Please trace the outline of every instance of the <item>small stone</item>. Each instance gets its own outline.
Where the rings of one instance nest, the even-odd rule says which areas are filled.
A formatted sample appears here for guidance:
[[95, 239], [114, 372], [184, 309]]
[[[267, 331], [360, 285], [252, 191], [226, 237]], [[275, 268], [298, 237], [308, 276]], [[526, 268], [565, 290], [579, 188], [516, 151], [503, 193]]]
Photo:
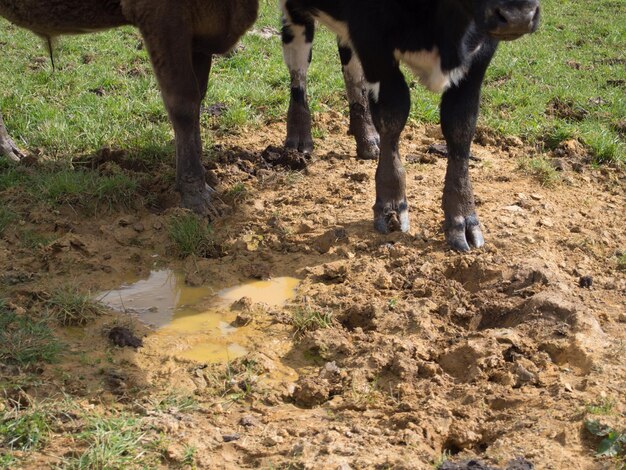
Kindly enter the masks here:
[[222, 437], [224, 442], [232, 442], [240, 439], [240, 435], [236, 433], [232, 434], [224, 434]]
[[591, 288], [593, 284], [593, 280], [592, 276], [581, 276], [579, 280], [579, 286], [582, 288]]
[[530, 194], [530, 196], [533, 200], [534, 200], [538, 201], [543, 199], [543, 196], [539, 194], [535, 193]]
[[268, 447], [273, 447], [281, 443], [283, 440], [281, 437], [277, 436], [267, 436], [263, 441], [263, 445], [267, 446]]
[[138, 233], [140, 233], [144, 232], [145, 228], [143, 224], [144, 223], [138, 222], [133, 225], [133, 229]]
[[249, 324], [253, 321], [252, 315], [250, 313], [246, 312], [241, 312], [237, 315], [236, 319], [230, 324], [234, 327], [241, 327], [245, 326]]
[[626, 313], [620, 313], [618, 317], [618, 322], [622, 323], [626, 323]]
[[524, 209], [518, 205], [511, 205], [503, 208], [504, 210], [515, 213], [519, 213], [524, 212]]
[[252, 416], [246, 415], [241, 418], [239, 422], [240, 425], [246, 427], [252, 427], [256, 425], [256, 421]]

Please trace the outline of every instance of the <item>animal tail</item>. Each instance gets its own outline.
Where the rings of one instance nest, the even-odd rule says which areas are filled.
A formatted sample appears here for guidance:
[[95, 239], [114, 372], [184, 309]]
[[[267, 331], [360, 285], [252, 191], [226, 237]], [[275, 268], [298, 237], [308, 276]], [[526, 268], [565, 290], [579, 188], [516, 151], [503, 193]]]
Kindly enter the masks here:
[[46, 35], [40, 35], [44, 42], [44, 46], [47, 50], [51, 62], [53, 73], [56, 71], [56, 67], [54, 55], [54, 52], [58, 41], [56, 36]]

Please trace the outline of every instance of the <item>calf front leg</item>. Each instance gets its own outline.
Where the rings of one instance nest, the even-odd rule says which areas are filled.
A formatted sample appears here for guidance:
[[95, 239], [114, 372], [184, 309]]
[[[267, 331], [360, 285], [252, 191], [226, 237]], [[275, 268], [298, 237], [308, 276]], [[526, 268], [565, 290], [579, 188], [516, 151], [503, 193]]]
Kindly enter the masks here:
[[379, 150], [380, 138], [373, 124], [369, 108], [368, 99], [362, 67], [358, 58], [349, 44], [342, 42], [338, 37], [338, 47], [350, 110], [350, 124], [349, 133], [355, 137], [357, 148], [357, 158], [362, 159], [377, 159], [379, 155]]
[[285, 62], [289, 70], [291, 79], [291, 91], [287, 122], [287, 136], [285, 142], [285, 148], [294, 149], [309, 154], [313, 149], [313, 143], [311, 131], [312, 123], [308, 104], [306, 87], [307, 83], [307, 75], [312, 55], [312, 43], [314, 35], [314, 23], [313, 18], [307, 15], [303, 15], [290, 11], [290, 2], [282, 3], [283, 11], [283, 27], [282, 32], [283, 54]]
[[391, 231], [409, 231], [408, 205], [405, 190], [406, 186], [405, 173], [399, 154], [399, 138], [408, 118], [410, 107], [410, 96], [409, 89], [400, 70], [395, 66], [381, 77], [381, 81], [367, 84], [371, 111], [374, 124], [380, 136], [380, 156], [376, 173], [376, 201], [374, 207], [374, 225], [376, 230], [382, 233], [387, 233]]
[[448, 150], [448, 162], [442, 202], [445, 218], [444, 228], [447, 242], [456, 251], [469, 251], [471, 247], [479, 248], [485, 244], [475, 207], [474, 196], [469, 171], [470, 146], [474, 135], [479, 108], [480, 91], [485, 71], [494, 52], [485, 47], [462, 82], [446, 91], [442, 97], [441, 108], [441, 123]]
[[181, 11], [174, 9], [167, 13], [160, 12], [160, 17], [168, 19], [139, 25], [145, 41], [161, 91], [163, 100], [174, 129], [176, 145], [177, 188], [181, 195], [183, 207], [190, 209], [200, 215], [214, 217], [220, 215], [211, 200], [212, 189], [205, 183], [205, 171], [201, 163], [202, 148], [199, 119], [201, 101], [205, 93], [211, 62], [211, 54], [194, 52], [190, 26], [183, 20]]
[[19, 162], [24, 156], [19, 150], [9, 135], [5, 127], [2, 115], [0, 112], [0, 157], [4, 157], [16, 162]]

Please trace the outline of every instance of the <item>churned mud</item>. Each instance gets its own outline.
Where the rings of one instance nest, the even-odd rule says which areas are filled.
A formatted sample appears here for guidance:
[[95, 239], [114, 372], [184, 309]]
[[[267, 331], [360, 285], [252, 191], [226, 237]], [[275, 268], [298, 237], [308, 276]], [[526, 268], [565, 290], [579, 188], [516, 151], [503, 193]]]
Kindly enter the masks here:
[[[548, 188], [518, 165], [536, 152], [514, 138], [501, 138], [482, 130], [474, 147], [471, 172], [487, 246], [465, 255], [448, 251], [441, 232], [440, 200], [446, 160], [437, 127], [408, 127], [403, 141], [411, 215], [411, 233], [381, 236], [372, 229], [375, 162], [357, 161], [344, 117], [328, 113], [317, 117], [322, 134], [312, 158], [281, 152], [282, 125], [270, 126], [245, 135], [216, 138], [220, 145], [210, 150], [209, 177], [228, 207], [225, 216], [213, 223], [215, 249], [208, 258], [177, 259], [167, 232], [168, 219], [179, 212], [170, 188], [156, 177], [151, 205], [88, 217], [70, 210], [49, 211], [36, 207], [22, 212], [23, 226], [54, 237], [52, 242], [35, 250], [21, 247], [12, 228], [0, 240], [1, 275], [13, 306], [30, 309], [44, 293], [71, 282], [89, 290], [111, 308], [109, 314], [83, 328], [58, 328], [68, 350], [60, 364], [42, 367], [40, 384], [26, 391], [41, 401], [62, 391], [99, 409], [136, 411], [136, 401], [168, 392], [192, 394], [201, 408], [186, 414], [167, 410], [142, 418], [150, 421], [149, 430], [167, 435], [170, 443], [162, 467], [183, 465], [182, 448], [193, 446], [197, 468], [388, 468], [429, 469], [447, 459], [444, 468], [612, 469], [616, 462], [595, 457], [597, 442], [583, 428], [589, 405], [608, 399], [613, 403], [611, 425], [626, 428], [626, 274], [620, 261], [626, 248], [626, 177], [618, 169], [589, 167], [581, 144], [569, 142], [548, 158], [559, 168], [560, 182]], [[60, 434], [28, 460], [33, 468], [57, 463], [72, 442]], [[128, 347], [111, 346], [111, 328], [122, 327], [142, 342]], [[109, 358], [101, 364], [77, 360], [77, 354]], [[148, 172], [118, 159], [120, 171]], [[238, 198], [228, 201], [229, 189], [237, 186]], [[19, 201], [18, 193], [3, 196]]]

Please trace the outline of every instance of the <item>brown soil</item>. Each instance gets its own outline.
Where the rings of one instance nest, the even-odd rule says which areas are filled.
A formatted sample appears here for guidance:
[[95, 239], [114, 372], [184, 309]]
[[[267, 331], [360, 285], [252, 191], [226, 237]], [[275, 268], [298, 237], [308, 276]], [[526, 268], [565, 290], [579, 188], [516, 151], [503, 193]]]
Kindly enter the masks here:
[[[437, 128], [413, 126], [404, 131], [403, 155], [410, 155], [407, 178], [412, 227], [409, 234], [377, 235], [372, 228], [375, 162], [356, 160], [344, 117], [326, 113], [316, 119], [326, 138], [318, 139], [316, 155], [310, 160], [264, 148], [281, 143], [284, 127], [276, 124], [244, 135], [222, 137], [209, 168], [221, 194], [243, 182], [249, 196], [238, 200], [229, 214], [214, 223], [218, 248], [213, 259], [176, 260], [165, 227], [177, 200], [158, 196], [159, 206], [87, 217], [67, 208], [56, 211], [24, 207], [22, 226], [57, 239], [39, 250], [20, 248], [15, 230], [7, 230], [0, 242], [1, 275], [13, 307], [33, 311], [39, 299], [57, 286], [72, 283], [95, 292], [117, 287], [122, 281], [147, 275], [157, 265], [184, 271], [189, 283], [225, 287], [270, 275], [302, 278], [296, 304], [282, 309], [255, 309], [246, 319], [251, 354], [229, 365], [230, 380], [224, 379], [225, 366], [206, 366], [172, 357], [151, 346], [150, 331], [133, 320], [113, 313], [84, 328], [58, 329], [67, 349], [61, 363], [40, 368], [37, 384], [24, 391], [39, 401], [65, 393], [91, 408], [139, 413], [139, 403], [172, 391], [195, 394], [201, 409], [185, 414], [171, 409], [143, 416], [153, 432], [163, 432], [171, 443], [163, 467], [180, 464], [183, 446], [195, 446], [198, 468], [394, 468], [429, 469], [445, 453], [456, 463], [480, 458], [485, 467], [460, 463], [448, 468], [505, 468], [509, 461], [518, 468], [573, 469], [612, 468], [613, 463], [593, 457], [597, 443], [584, 430], [586, 406], [606, 398], [615, 400], [611, 423], [626, 429], [626, 273], [618, 268], [618, 257], [625, 249], [626, 177], [611, 168], [564, 170], [564, 183], [551, 190], [518, 170], [518, 161], [531, 153], [518, 139], [485, 138], [473, 148], [472, 175], [487, 247], [466, 255], [448, 251], [442, 237], [440, 200], [446, 160], [432, 146], [440, 143]], [[59, 433], [25, 462], [34, 469], [57, 462], [73, 446], [69, 434]], [[333, 327], [296, 333], [289, 321], [296, 307], [332, 313]], [[101, 153], [98, 158], [130, 172], [146, 172], [144, 168]], [[82, 354], [109, 359], [97, 365], [76, 359]], [[111, 336], [119, 341], [143, 348], [110, 348]], [[579, 287], [581, 276], [591, 276], [591, 288]], [[131, 329], [111, 334], [112, 325]], [[19, 193], [6, 194], [19, 206]], [[168, 192], [160, 181], [154, 193]]]

